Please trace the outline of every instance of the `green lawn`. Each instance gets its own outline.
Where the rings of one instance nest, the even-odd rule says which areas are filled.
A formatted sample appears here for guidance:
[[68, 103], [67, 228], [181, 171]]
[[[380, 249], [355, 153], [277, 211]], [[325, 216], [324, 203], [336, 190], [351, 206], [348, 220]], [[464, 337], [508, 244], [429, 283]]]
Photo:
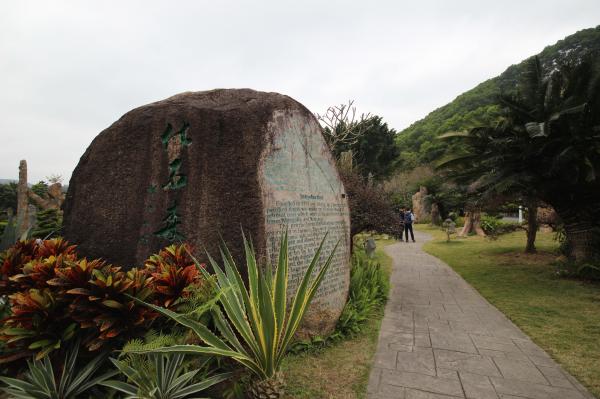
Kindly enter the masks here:
[[[365, 325], [362, 333], [355, 337], [319, 351], [290, 356], [284, 360], [283, 370], [287, 384], [285, 399], [327, 399], [336, 398], [353, 399], [364, 398], [373, 357], [376, 349], [381, 320], [383, 316], [383, 311]], [[375, 258], [390, 272], [392, 259], [383, 253], [382, 248], [386, 245], [396, 242], [391, 240], [376, 239], [377, 247]]]
[[424, 244], [425, 251], [445, 261], [488, 300], [504, 313], [539, 345], [576, 377], [596, 396], [600, 398], [600, 285], [558, 278], [552, 263], [556, 257], [557, 244], [550, 233], [540, 233], [537, 240], [538, 254], [528, 255], [522, 253], [525, 243], [525, 232], [518, 232], [500, 237], [496, 242], [474, 236], [462, 239], [453, 239], [449, 244], [441, 230], [418, 225], [417, 229], [432, 234], [436, 240]]

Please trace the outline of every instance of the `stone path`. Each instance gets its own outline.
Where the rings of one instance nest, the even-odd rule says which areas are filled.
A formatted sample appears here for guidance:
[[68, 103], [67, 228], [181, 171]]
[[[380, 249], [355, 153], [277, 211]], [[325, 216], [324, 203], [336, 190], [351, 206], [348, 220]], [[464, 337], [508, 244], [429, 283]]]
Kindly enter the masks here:
[[368, 388], [367, 399], [447, 399], [451, 398], [496, 399], [549, 399], [594, 398], [574, 378], [567, 373], [500, 312], [480, 295], [447, 265], [438, 259], [422, 251], [421, 244], [430, 238], [425, 233], [415, 232], [418, 243], [400, 243], [389, 246], [384, 250], [394, 259], [390, 299], [386, 307]]

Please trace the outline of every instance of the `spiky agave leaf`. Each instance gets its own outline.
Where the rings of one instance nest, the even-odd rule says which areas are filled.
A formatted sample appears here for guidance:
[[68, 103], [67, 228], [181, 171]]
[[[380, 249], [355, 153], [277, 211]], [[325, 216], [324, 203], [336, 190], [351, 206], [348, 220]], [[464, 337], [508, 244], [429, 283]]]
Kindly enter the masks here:
[[222, 268], [209, 255], [209, 260], [216, 275], [217, 286], [222, 294], [219, 301], [223, 309], [224, 313], [218, 308], [213, 310], [214, 320], [221, 337], [215, 335], [203, 325], [188, 317], [150, 304], [145, 305], [193, 330], [206, 346], [188, 345], [180, 345], [142, 352], [205, 354], [227, 356], [240, 363], [251, 371], [260, 379], [268, 379], [274, 377], [307, 309], [332, 261], [337, 244], [314, 278], [312, 277], [318, 266], [326, 236], [322, 241], [305, 273], [301, 282], [293, 298], [289, 313], [287, 313], [288, 243], [288, 236], [286, 231], [281, 237], [277, 268], [274, 276], [258, 267], [254, 250], [244, 235], [243, 237], [248, 275], [248, 289], [245, 284], [226, 245], [222, 249]]

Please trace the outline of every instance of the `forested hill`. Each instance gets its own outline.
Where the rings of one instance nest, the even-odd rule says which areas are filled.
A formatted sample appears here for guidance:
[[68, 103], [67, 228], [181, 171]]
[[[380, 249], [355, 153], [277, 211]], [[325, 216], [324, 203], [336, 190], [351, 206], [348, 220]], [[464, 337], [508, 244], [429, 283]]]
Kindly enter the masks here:
[[[433, 111], [423, 119], [416, 122], [398, 134], [397, 141], [401, 150], [400, 165], [403, 170], [410, 169], [418, 165], [430, 163], [442, 155], [446, 144], [439, 140], [434, 140], [437, 136], [448, 131], [463, 130], [493, 122], [497, 118], [499, 109], [495, 104], [497, 96], [501, 93], [508, 94], [514, 91], [517, 79], [524, 67], [524, 62], [510, 67], [500, 75], [484, 82], [464, 93], [448, 104]], [[559, 41], [555, 44], [547, 47], [538, 55], [545, 69], [550, 69], [560, 59], [590, 50], [600, 52], [600, 25], [599, 27], [582, 30]]]

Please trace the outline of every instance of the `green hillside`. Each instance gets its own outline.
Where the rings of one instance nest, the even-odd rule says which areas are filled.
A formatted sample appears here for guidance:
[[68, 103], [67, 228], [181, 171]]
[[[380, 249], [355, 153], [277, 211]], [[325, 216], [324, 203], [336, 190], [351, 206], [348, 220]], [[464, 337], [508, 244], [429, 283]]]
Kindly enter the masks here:
[[[434, 139], [439, 135], [447, 131], [462, 130], [493, 122], [498, 116], [499, 108], [495, 103], [498, 95], [502, 93], [509, 94], [515, 90], [517, 79], [523, 68], [524, 62], [508, 67], [501, 75], [484, 82], [472, 89], [460, 95], [452, 102], [433, 111], [423, 119], [416, 122], [398, 134], [397, 141], [401, 149], [401, 157], [400, 167], [405, 170], [421, 164], [426, 164], [440, 157], [445, 151], [446, 143]], [[582, 30], [559, 41], [555, 44], [547, 47], [538, 55], [545, 69], [551, 70], [558, 61], [567, 57], [576, 56], [586, 51], [600, 51], [600, 26]]]

